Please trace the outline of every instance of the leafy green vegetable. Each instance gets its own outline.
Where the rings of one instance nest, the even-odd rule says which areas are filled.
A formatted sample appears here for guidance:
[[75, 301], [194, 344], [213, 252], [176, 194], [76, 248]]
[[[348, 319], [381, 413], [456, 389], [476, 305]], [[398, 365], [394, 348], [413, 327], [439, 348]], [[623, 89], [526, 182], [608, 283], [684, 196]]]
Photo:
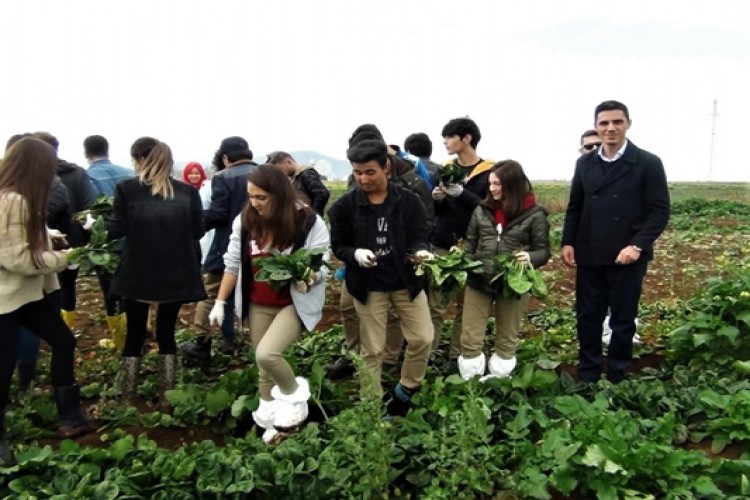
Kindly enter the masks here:
[[71, 263], [79, 265], [82, 271], [87, 272], [96, 268], [100, 268], [111, 274], [115, 273], [120, 261], [119, 251], [121, 247], [121, 240], [108, 241], [108, 236], [105, 222], [103, 216], [99, 215], [96, 220], [90, 231], [91, 238], [88, 244], [82, 247], [75, 248], [68, 253], [68, 258]]
[[501, 294], [503, 298], [509, 299], [514, 298], [519, 298], [523, 295], [529, 293], [533, 296], [542, 299], [547, 297], [548, 291], [541, 272], [531, 267], [520, 262], [512, 254], [498, 254], [493, 260], [495, 270], [495, 274], [491, 281], [493, 283], [498, 280], [502, 280]]
[[454, 162], [443, 165], [440, 169], [440, 176], [443, 183], [448, 184], [454, 184], [459, 183], [463, 180], [466, 175], [466, 172], [461, 166]]
[[460, 248], [453, 248], [447, 255], [435, 255], [435, 258], [430, 260], [416, 260], [412, 257], [412, 262], [416, 264], [416, 270], [415, 274], [419, 276], [426, 274], [428, 275], [431, 285], [440, 290], [443, 296], [443, 302], [446, 303], [450, 301], [452, 297], [465, 287], [469, 272], [480, 273], [481, 262], [473, 259]]
[[82, 223], [86, 220], [88, 214], [91, 214], [93, 218], [103, 217], [105, 221], [111, 219], [114, 209], [114, 198], [105, 195], [101, 195], [96, 198], [93, 204], [86, 209], [75, 214], [75, 220]]
[[311, 249], [301, 248], [289, 254], [283, 254], [276, 250], [272, 251], [272, 256], [255, 259], [258, 269], [254, 280], [268, 282], [271, 287], [278, 290], [294, 281], [306, 281], [311, 273], [319, 271], [323, 266], [330, 267], [324, 259], [326, 248], [315, 248]]

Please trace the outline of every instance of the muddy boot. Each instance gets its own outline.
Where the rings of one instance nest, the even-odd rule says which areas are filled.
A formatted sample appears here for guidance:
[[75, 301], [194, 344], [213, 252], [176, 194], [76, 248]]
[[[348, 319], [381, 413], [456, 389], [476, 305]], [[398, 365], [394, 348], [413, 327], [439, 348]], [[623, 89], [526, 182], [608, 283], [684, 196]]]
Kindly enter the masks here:
[[19, 362], [16, 367], [18, 375], [19, 393], [27, 392], [35, 378], [37, 370], [37, 364], [35, 360], [31, 362]]
[[325, 366], [326, 376], [328, 379], [333, 381], [351, 379], [356, 372], [356, 368], [353, 363], [349, 358], [342, 356], [334, 363]]
[[16, 464], [16, 461], [13, 453], [5, 437], [5, 409], [3, 406], [0, 410], [0, 467], [10, 467]]
[[196, 366], [205, 370], [210, 366], [211, 360], [211, 352], [212, 338], [208, 336], [198, 336], [195, 340], [186, 342], [180, 346], [183, 359], [183, 363], [187, 366]]
[[76, 384], [64, 387], [58, 387], [54, 389], [54, 397], [58, 411], [60, 421], [57, 434], [59, 438], [63, 439], [78, 436], [89, 433], [95, 430], [95, 425], [89, 419], [80, 409], [80, 387]]
[[120, 359], [120, 370], [118, 383], [121, 394], [121, 405], [126, 406], [132, 406], [134, 400], [136, 395], [137, 383], [138, 376], [141, 362], [141, 358], [136, 356], [125, 356]]
[[159, 393], [158, 410], [162, 413], [169, 413], [171, 410], [171, 406], [165, 395], [166, 391], [174, 389], [176, 383], [178, 366], [177, 362], [177, 358], [175, 354], [169, 354], [165, 355], [160, 355], [158, 361], [158, 375]]
[[106, 317], [106, 321], [114, 344], [119, 351], [123, 350], [125, 343], [127, 331], [127, 320], [126, 316], [123, 312], [122, 314]]

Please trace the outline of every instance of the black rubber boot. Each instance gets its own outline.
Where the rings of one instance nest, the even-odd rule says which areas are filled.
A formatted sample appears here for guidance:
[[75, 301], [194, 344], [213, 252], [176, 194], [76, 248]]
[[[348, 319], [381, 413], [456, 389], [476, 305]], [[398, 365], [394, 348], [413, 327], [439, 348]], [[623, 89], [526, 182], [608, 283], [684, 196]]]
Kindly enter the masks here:
[[393, 390], [391, 400], [388, 402], [386, 412], [389, 417], [402, 417], [406, 415], [411, 407], [411, 398], [417, 389], [409, 389], [398, 383]]
[[28, 391], [36, 376], [37, 370], [37, 364], [35, 360], [31, 362], [19, 362], [16, 367], [18, 375], [19, 391], [24, 392]]
[[350, 359], [342, 356], [334, 363], [325, 366], [326, 376], [331, 381], [351, 379], [356, 372], [356, 368]]
[[58, 411], [60, 422], [58, 428], [58, 437], [63, 438], [69, 438], [89, 433], [95, 430], [95, 426], [88, 417], [83, 414], [80, 409], [80, 387], [76, 384], [70, 386], [54, 388], [54, 397]]
[[0, 467], [10, 467], [16, 464], [15, 457], [8, 443], [5, 438], [5, 406], [0, 409]]
[[183, 359], [183, 363], [187, 366], [197, 366], [206, 369], [210, 366], [211, 360], [211, 352], [212, 338], [205, 336], [199, 336], [193, 341], [188, 341], [181, 345], [181, 351]]

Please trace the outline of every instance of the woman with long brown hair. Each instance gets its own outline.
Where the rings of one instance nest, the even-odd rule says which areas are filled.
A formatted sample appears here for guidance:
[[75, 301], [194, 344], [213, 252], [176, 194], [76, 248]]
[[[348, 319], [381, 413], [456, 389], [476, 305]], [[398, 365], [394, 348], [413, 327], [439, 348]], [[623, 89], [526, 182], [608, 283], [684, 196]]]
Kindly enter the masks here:
[[19, 328], [23, 325], [50, 345], [52, 351], [51, 374], [55, 400], [60, 418], [59, 437], [70, 437], [93, 431], [93, 425], [79, 409], [80, 390], [75, 381], [74, 364], [75, 337], [60, 315], [58, 307], [47, 294], [59, 288], [56, 273], [66, 268], [69, 264], [66, 252], [52, 250], [50, 235], [45, 225], [45, 211], [57, 161], [54, 149], [38, 139], [27, 137], [19, 140], [8, 149], [0, 165], [0, 442], [0, 466], [11, 466], [15, 460], [4, 438], [5, 411], [8, 404], [12, 373], [15, 367], [19, 338]]
[[[529, 299], [528, 293], [517, 299], [503, 298], [497, 284], [490, 283], [494, 273], [493, 258], [499, 254], [513, 254], [517, 260], [526, 265], [537, 267], [545, 264], [550, 258], [549, 227], [546, 209], [537, 203], [531, 184], [519, 163], [512, 160], [505, 160], [494, 165], [489, 175], [489, 188], [485, 198], [472, 214], [466, 235], [465, 246], [466, 252], [483, 263], [482, 273], [470, 273], [465, 292], [462, 321], [461, 354], [458, 359], [458, 366], [461, 376], [466, 379], [483, 374], [488, 364], [490, 377], [507, 377], [516, 366], [517, 337]], [[487, 363], [483, 349], [487, 321], [492, 311], [493, 302], [495, 306], [496, 329], [493, 353]]]
[[321, 318], [325, 297], [326, 266], [311, 275], [307, 281], [300, 281], [277, 290], [265, 283], [254, 279], [258, 260], [269, 256], [272, 251], [287, 253], [299, 248], [328, 248], [330, 241], [328, 229], [319, 215], [310, 207], [301, 202], [296, 191], [284, 173], [274, 166], [266, 164], [253, 169], [248, 176], [248, 204], [234, 222], [228, 250], [224, 257], [225, 269], [215, 304], [209, 316], [212, 323], [221, 324], [224, 318], [224, 302], [235, 289], [236, 312], [242, 321], [248, 321], [259, 374], [260, 404], [253, 416], [256, 423], [266, 430], [264, 440], [268, 442], [276, 435], [276, 428], [289, 428], [299, 425], [306, 419], [308, 412], [307, 402], [310, 396], [308, 381], [302, 377], [297, 377], [283, 355], [284, 350], [300, 337], [304, 331], [312, 331]]
[[205, 231], [201, 202], [196, 189], [172, 178], [173, 158], [169, 145], [150, 137], [141, 137], [130, 147], [137, 177], [118, 183], [114, 196], [114, 215], [108, 226], [110, 239], [124, 238], [121, 263], [113, 279], [111, 293], [124, 300], [127, 319], [127, 335], [121, 363], [120, 385], [124, 403], [129, 403], [135, 393], [142, 348], [146, 337], [149, 305], [158, 304], [156, 323], [156, 336], [159, 349], [158, 373], [159, 379], [159, 407], [163, 412], [169, 409], [164, 392], [175, 387], [177, 367], [175, 329], [181, 304], [203, 300], [205, 293], [200, 274], [200, 256], [199, 241]]

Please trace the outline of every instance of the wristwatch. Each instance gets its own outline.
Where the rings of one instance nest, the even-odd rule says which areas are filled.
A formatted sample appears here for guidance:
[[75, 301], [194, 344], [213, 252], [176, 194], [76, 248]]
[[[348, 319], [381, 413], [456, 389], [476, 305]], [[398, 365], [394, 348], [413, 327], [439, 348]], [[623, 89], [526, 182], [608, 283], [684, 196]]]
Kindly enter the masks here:
[[642, 248], [635, 245], [631, 245], [631, 249], [632, 248], [638, 252], [640, 253], [644, 250]]

